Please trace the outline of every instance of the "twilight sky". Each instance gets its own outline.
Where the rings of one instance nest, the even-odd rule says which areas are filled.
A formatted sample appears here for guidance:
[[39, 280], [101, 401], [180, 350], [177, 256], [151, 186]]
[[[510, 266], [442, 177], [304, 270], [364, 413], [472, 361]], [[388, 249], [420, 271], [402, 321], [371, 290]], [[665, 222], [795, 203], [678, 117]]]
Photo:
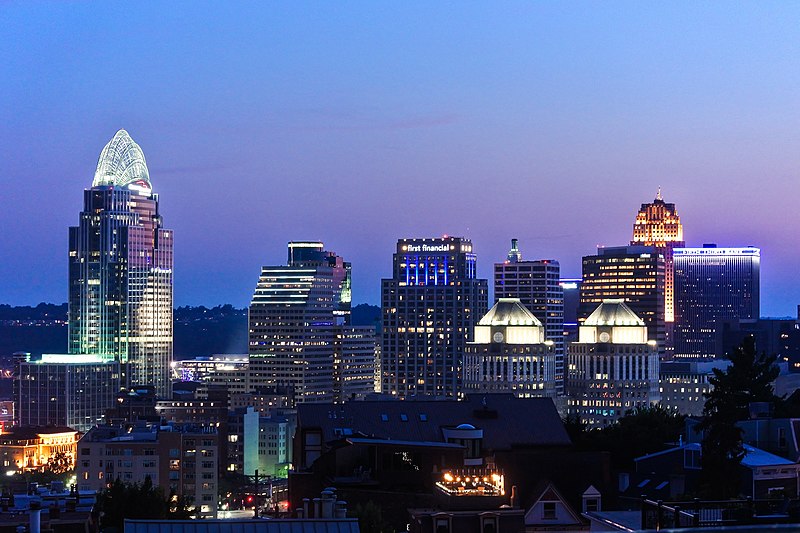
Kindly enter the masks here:
[[787, 2], [709, 3], [415, 2], [103, 3], [1, 3], [0, 21], [0, 303], [65, 302], [67, 295], [67, 226], [77, 224], [84, 188], [90, 185], [100, 150], [119, 128], [125, 128], [144, 151], [167, 227], [175, 229], [175, 304], [248, 303], [262, 264], [283, 264], [287, 240], [318, 239], [353, 263], [354, 302], [379, 303], [379, 278], [389, 276], [394, 242], [400, 237], [463, 235], [473, 239], [482, 277], [491, 277], [491, 263], [504, 259], [511, 237], [519, 237], [524, 259], [558, 258], [564, 276], [580, 275], [580, 256], [594, 253], [596, 245], [626, 245], [639, 203], [651, 201], [660, 184], [666, 201], [677, 203], [688, 244], [755, 245], [762, 247], [762, 315], [791, 316], [800, 300], [798, 180], [800, 163], [800, 4]]

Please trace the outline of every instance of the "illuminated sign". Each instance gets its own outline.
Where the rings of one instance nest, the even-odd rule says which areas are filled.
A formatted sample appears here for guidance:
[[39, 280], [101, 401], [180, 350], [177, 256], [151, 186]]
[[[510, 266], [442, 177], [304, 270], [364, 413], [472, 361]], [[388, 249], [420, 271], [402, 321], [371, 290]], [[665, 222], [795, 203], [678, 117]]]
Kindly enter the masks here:
[[411, 252], [445, 252], [449, 251], [450, 247], [448, 244], [434, 245], [423, 244], [421, 245], [414, 245], [410, 244], [404, 247], [406, 251]]

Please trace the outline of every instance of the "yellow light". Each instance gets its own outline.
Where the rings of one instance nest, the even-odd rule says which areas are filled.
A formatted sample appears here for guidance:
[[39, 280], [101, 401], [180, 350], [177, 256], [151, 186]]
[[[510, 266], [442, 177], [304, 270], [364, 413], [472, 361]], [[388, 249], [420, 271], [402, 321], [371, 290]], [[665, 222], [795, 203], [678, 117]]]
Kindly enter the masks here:
[[448, 482], [452, 482], [454, 479], [451, 473], [447, 472], [444, 475], [444, 480]]

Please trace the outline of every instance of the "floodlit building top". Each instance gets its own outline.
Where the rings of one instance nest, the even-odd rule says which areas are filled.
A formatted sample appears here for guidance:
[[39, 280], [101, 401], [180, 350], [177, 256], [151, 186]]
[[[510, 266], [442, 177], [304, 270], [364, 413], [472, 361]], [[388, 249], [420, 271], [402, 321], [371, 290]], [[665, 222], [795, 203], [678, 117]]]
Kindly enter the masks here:
[[625, 304], [623, 299], [605, 299], [586, 320], [584, 326], [645, 326], [644, 321], [640, 318]]
[[102, 150], [98, 162], [92, 186], [114, 186], [149, 192], [152, 188], [146, 163], [143, 152], [124, 129], [120, 129]]
[[541, 327], [542, 323], [524, 306], [518, 298], [500, 298], [496, 304], [479, 320], [479, 325], [484, 326], [507, 326], [511, 325], [528, 326], [536, 326]]

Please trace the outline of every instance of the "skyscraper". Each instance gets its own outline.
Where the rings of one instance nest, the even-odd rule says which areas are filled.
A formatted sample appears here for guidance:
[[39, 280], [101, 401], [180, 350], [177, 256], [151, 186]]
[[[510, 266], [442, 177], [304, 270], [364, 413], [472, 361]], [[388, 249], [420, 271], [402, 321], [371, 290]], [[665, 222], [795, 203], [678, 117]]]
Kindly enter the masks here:
[[322, 242], [288, 242], [288, 264], [284, 266], [263, 266], [249, 310], [249, 383], [252, 390], [288, 386], [292, 403], [325, 402], [362, 396], [374, 390], [374, 330], [350, 327], [350, 265], [333, 252], [325, 251]]
[[648, 339], [656, 341], [659, 351], [663, 356], [665, 349], [664, 290], [665, 269], [663, 256], [652, 246], [632, 246], [599, 248], [597, 255], [582, 257], [583, 280], [580, 286], [580, 303], [578, 320], [581, 324], [605, 299], [622, 299], [633, 312], [643, 320], [648, 329]]
[[101, 152], [91, 188], [84, 190], [84, 208], [80, 215], [79, 225], [69, 230], [69, 354], [94, 355], [104, 360], [117, 360], [127, 369], [123, 385], [153, 385], [160, 396], [169, 397], [171, 388], [170, 370], [173, 348], [173, 233], [163, 227], [158, 195], [153, 192], [143, 152], [125, 130], [119, 130]]
[[659, 382], [659, 357], [655, 341], [649, 340], [646, 324], [620, 299], [606, 299], [589, 316], [580, 327], [579, 340], [569, 345], [567, 388], [569, 414], [578, 416], [591, 427], [600, 427], [613, 423], [631, 409], [652, 406], [660, 401]]
[[674, 253], [675, 277], [675, 358], [710, 358], [714, 356], [717, 328], [722, 320], [758, 319], [760, 314], [760, 250], [754, 247], [738, 248], [718, 248], [713, 244], [707, 244], [700, 248], [675, 248]]
[[440, 239], [399, 239], [393, 258], [393, 278], [382, 280], [382, 309], [383, 319], [381, 379], [383, 392], [405, 397], [419, 395], [442, 397], [457, 397], [461, 392], [463, 377], [463, 357], [474, 326], [487, 310], [488, 300], [487, 280], [477, 278], [476, 257], [470, 240], [458, 237], [444, 237]]
[[496, 300], [503, 298], [518, 298], [521, 302], [544, 325], [545, 339], [552, 342], [555, 356], [555, 377], [557, 392], [563, 392], [564, 366], [564, 299], [563, 290], [560, 284], [560, 266], [558, 261], [547, 259], [523, 262], [517, 239], [512, 239], [512, 246], [505, 262], [494, 264], [494, 296]]
[[683, 228], [674, 204], [664, 202], [659, 188], [655, 200], [651, 203], [642, 204], [634, 223], [631, 245], [640, 245], [653, 246], [657, 252], [663, 255], [665, 264], [664, 301], [664, 318], [666, 326], [666, 341], [670, 349], [672, 344], [672, 324], [674, 320], [674, 282], [673, 249], [686, 246], [683, 237]]

